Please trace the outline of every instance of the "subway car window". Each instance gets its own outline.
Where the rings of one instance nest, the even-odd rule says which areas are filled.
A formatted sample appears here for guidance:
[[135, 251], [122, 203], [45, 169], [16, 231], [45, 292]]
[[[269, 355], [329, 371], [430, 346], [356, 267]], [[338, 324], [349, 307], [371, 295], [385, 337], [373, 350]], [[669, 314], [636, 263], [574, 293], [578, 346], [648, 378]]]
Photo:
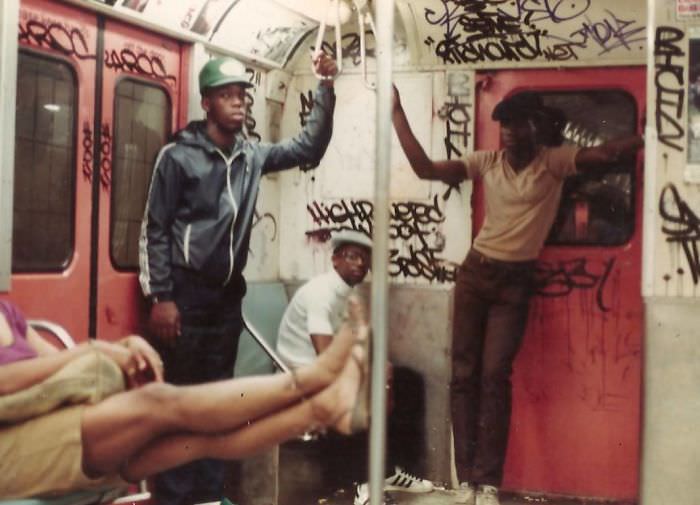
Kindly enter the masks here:
[[112, 171], [111, 256], [115, 267], [121, 269], [133, 269], [138, 267], [138, 242], [141, 223], [154, 162], [159, 150], [164, 144], [169, 133], [171, 106], [166, 92], [157, 86], [125, 78], [118, 84], [115, 94], [115, 122], [114, 153]]
[[16, 134], [12, 260], [13, 272], [48, 271], [62, 270], [69, 262], [72, 255], [74, 230], [73, 201], [75, 182], [74, 155], [75, 133], [76, 79], [69, 65], [64, 62], [26, 52], [19, 52], [17, 78]]
[[[588, 171], [566, 178], [559, 211], [547, 241], [548, 245], [581, 245], [614, 246], [626, 243], [632, 236], [635, 219], [634, 197], [635, 161], [629, 161], [598, 171]], [[637, 119], [635, 100], [629, 94], [618, 90], [590, 90], [590, 91], [542, 93], [543, 103], [562, 112], [564, 143], [585, 146], [597, 145], [606, 140], [634, 132]]]

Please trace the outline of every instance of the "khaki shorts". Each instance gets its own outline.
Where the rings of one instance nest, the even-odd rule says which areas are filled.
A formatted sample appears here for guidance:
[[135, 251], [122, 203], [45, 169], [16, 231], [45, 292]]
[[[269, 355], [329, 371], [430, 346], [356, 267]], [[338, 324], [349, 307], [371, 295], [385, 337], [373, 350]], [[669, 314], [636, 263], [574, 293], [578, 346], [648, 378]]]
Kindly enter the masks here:
[[90, 480], [83, 472], [82, 464], [81, 416], [85, 406], [79, 405], [60, 409], [45, 415], [21, 423], [0, 428], [0, 498], [15, 498], [63, 494], [75, 491], [95, 488], [124, 487], [129, 485], [117, 476], [108, 476]]

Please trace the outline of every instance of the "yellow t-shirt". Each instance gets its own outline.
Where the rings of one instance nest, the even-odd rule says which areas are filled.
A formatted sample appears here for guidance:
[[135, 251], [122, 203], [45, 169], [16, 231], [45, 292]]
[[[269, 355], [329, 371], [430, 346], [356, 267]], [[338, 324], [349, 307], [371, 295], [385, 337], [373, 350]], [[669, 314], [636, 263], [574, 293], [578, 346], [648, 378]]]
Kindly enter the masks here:
[[531, 163], [517, 174], [506, 161], [504, 151], [477, 151], [463, 157], [468, 179], [483, 179], [485, 210], [485, 219], [482, 227], [474, 241], [473, 247], [486, 256], [503, 261], [530, 261], [538, 257], [558, 210], [564, 178], [576, 172], [575, 157], [580, 148], [576, 146], [542, 147]]

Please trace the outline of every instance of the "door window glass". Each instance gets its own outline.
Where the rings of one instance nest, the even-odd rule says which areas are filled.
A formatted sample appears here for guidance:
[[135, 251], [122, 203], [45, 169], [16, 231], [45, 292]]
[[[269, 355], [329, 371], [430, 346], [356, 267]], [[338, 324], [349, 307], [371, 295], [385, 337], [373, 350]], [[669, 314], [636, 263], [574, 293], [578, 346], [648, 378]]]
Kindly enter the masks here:
[[[559, 210], [546, 244], [612, 246], [626, 243], [634, 232], [635, 215], [634, 194], [635, 162], [631, 160], [597, 170], [588, 170], [566, 178]], [[593, 90], [572, 92], [547, 92], [541, 93], [544, 104], [563, 112], [563, 129], [564, 143], [582, 146], [594, 146], [610, 139], [635, 132], [637, 119], [635, 101], [629, 94], [618, 90]]]
[[115, 92], [115, 122], [114, 151], [112, 171], [111, 254], [115, 267], [122, 269], [133, 269], [138, 267], [138, 243], [142, 218], [154, 163], [159, 150], [165, 144], [169, 131], [171, 108], [167, 93], [159, 87], [130, 79], [120, 81]]
[[15, 148], [12, 257], [13, 272], [38, 271], [57, 271], [66, 267], [72, 257], [74, 230], [74, 202], [75, 172], [74, 168], [76, 84], [75, 76], [67, 63], [20, 50], [18, 62]]

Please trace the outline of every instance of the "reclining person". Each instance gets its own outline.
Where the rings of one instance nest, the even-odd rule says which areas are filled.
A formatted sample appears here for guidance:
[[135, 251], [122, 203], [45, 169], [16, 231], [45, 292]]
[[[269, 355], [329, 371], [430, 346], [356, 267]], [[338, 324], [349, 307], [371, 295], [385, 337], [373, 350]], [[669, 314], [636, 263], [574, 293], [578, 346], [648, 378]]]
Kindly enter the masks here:
[[[110, 366], [118, 368], [127, 387], [95, 403], [64, 406], [23, 421], [0, 425], [0, 499], [50, 495], [85, 489], [124, 485], [124, 481], [135, 482], [169, 468], [203, 457], [226, 459], [242, 458], [313, 429], [328, 427], [347, 435], [360, 418], [366, 429], [367, 414], [357, 400], [362, 393], [368, 329], [364, 312], [356, 298], [348, 303], [349, 318], [339, 330], [331, 345], [314, 362], [291, 373], [227, 380], [202, 385], [174, 386], [162, 382], [162, 364], [156, 352], [140, 337], [130, 336], [117, 343], [96, 341], [65, 350], [58, 350], [29, 326], [20, 311], [9, 302], [0, 301], [0, 416], [10, 398], [33, 387], [40, 388], [78, 359], [95, 354]], [[85, 378], [94, 382], [102, 379], [94, 376]]]
[[[331, 239], [332, 255], [332, 269], [311, 279], [296, 292], [287, 308], [280, 324], [277, 347], [280, 357], [291, 367], [301, 367], [313, 362], [335, 339], [347, 300], [352, 294], [353, 287], [363, 281], [370, 267], [372, 242], [365, 234], [356, 231], [345, 230], [334, 233]], [[401, 401], [394, 405], [388, 423], [388, 453], [385, 486], [385, 491], [405, 491], [415, 493], [425, 493], [433, 490], [432, 482], [419, 478], [404, 470], [408, 464], [420, 458], [415, 451], [417, 444], [415, 426], [406, 425], [420, 423], [420, 417], [414, 413], [423, 405], [415, 406], [407, 398], [419, 398], [422, 384], [408, 385], [416, 382], [411, 371], [404, 368], [391, 369], [393, 383], [411, 390], [409, 395], [402, 396]], [[368, 487], [366, 483], [356, 486], [354, 505], [365, 505], [369, 502]], [[358, 440], [357, 445], [367, 446], [367, 440]], [[404, 467], [390, 464], [392, 460], [401, 463]], [[385, 503], [391, 502], [391, 497], [384, 495]], [[335, 447], [334, 441], [330, 440], [331, 452]], [[411, 443], [406, 443], [406, 438], [413, 439]], [[368, 459], [360, 455], [359, 459]]]

